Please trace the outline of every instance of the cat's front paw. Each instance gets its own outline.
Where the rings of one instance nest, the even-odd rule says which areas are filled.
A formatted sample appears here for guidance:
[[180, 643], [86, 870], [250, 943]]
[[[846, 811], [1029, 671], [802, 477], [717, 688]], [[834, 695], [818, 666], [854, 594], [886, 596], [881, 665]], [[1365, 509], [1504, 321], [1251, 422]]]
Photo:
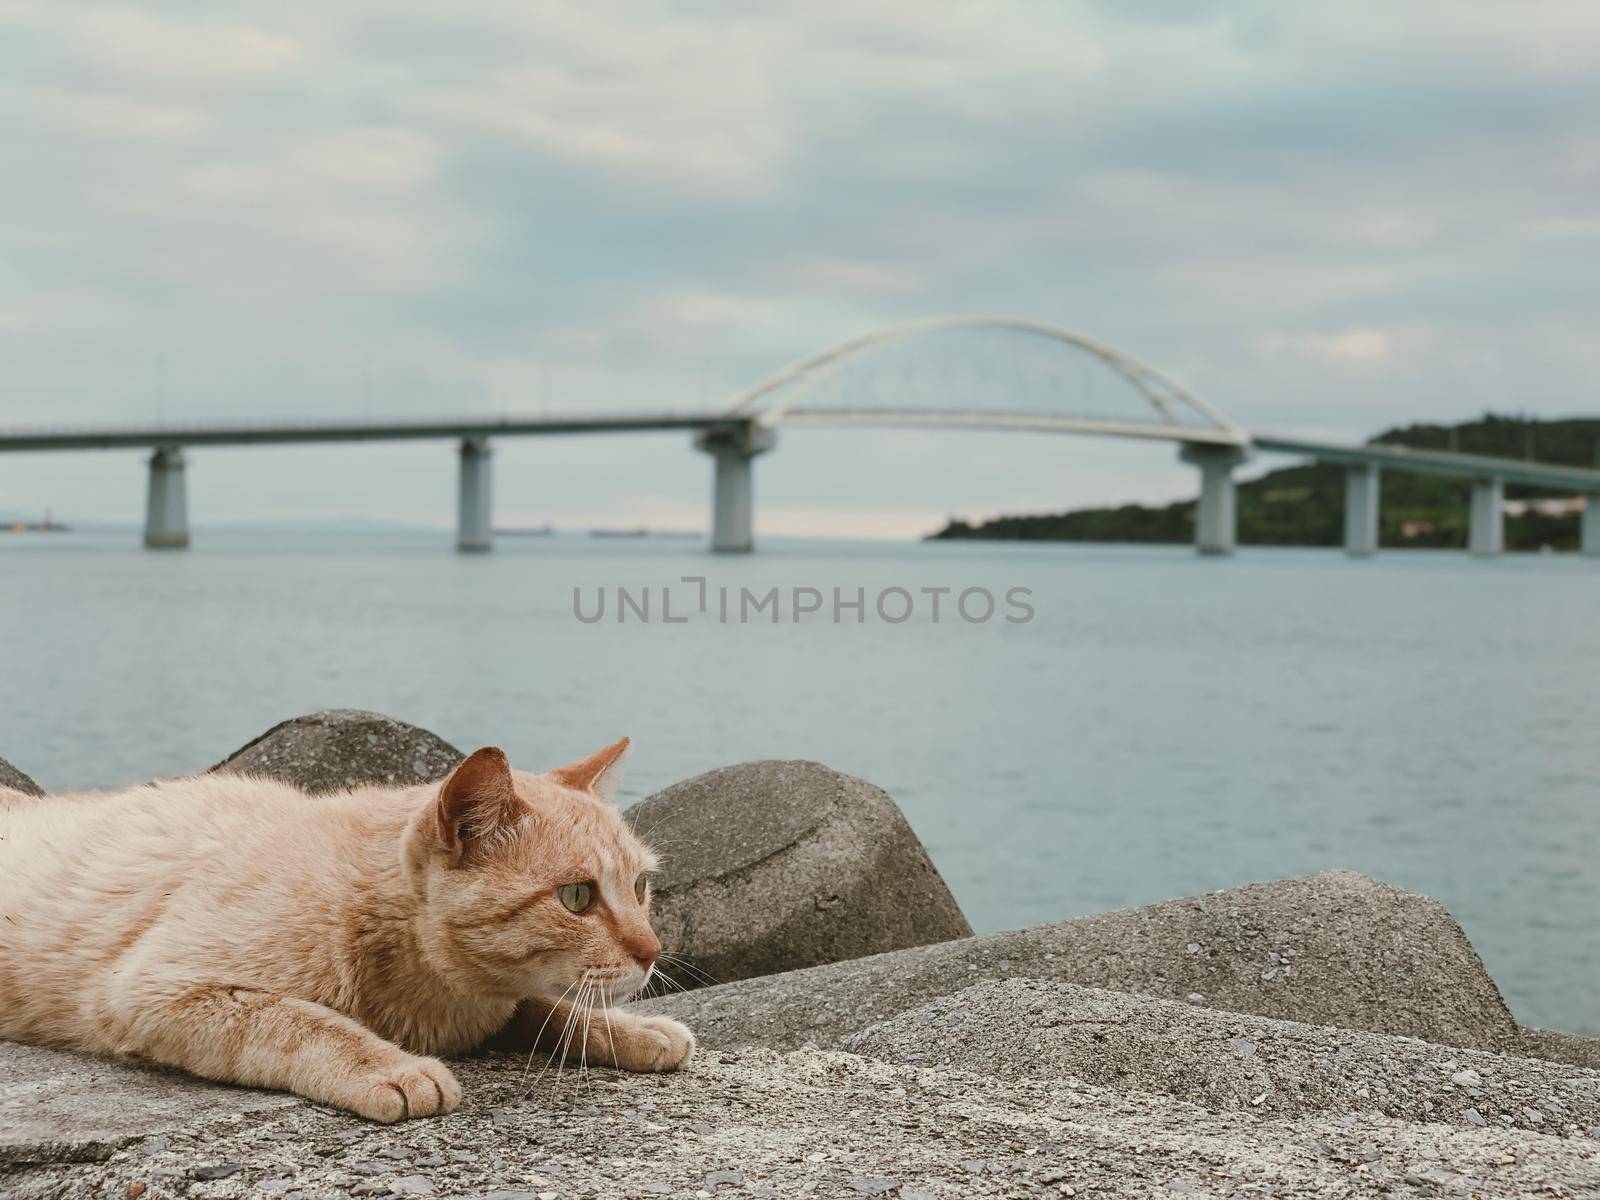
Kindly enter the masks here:
[[694, 1035], [685, 1025], [668, 1017], [627, 1014], [621, 1025], [615, 1024], [618, 1014], [613, 1013], [613, 1045], [616, 1063], [623, 1069], [638, 1072], [661, 1072], [681, 1069], [690, 1061], [696, 1046]]
[[345, 1107], [368, 1119], [386, 1124], [409, 1118], [436, 1116], [451, 1112], [459, 1105], [462, 1095], [461, 1087], [449, 1069], [436, 1059], [414, 1056], [406, 1057], [353, 1083], [352, 1095]]

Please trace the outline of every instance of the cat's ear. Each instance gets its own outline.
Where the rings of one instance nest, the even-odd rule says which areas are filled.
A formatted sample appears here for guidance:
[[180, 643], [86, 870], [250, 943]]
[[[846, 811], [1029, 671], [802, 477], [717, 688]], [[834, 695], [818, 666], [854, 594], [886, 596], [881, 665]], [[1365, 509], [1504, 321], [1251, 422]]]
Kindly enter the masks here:
[[509, 763], [503, 751], [494, 747], [484, 747], [475, 751], [459, 764], [442, 784], [435, 808], [438, 838], [449, 853], [458, 855], [489, 838], [514, 826], [522, 814], [524, 806], [515, 793]]
[[573, 789], [589, 792], [608, 802], [614, 797], [620, 773], [617, 767], [631, 743], [627, 736], [618, 741], [570, 764], [554, 769], [548, 773], [555, 781]]

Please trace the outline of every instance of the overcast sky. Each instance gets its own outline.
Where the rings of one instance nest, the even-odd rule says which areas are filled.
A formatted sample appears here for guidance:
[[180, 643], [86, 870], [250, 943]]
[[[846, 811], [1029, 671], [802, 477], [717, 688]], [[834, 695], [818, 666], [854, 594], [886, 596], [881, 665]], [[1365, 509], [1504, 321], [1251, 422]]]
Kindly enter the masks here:
[[[103, 5], [0, 0], [0, 422], [61, 424], [714, 405], [793, 359], [884, 324], [944, 314], [1007, 312], [1088, 332], [1163, 368], [1250, 428], [1359, 437], [1401, 420], [1470, 418], [1488, 408], [1552, 415], [1600, 412], [1600, 4], [1573, 2], [1138, 3], [440, 4], [433, 0]], [[1193, 486], [1170, 446], [1040, 436], [789, 432], [758, 468], [759, 530], [912, 534], [965, 515], [1177, 496]], [[453, 519], [453, 446], [193, 451], [189, 473], [192, 521], [358, 515], [432, 523]], [[499, 519], [703, 527], [711, 467], [680, 436], [506, 442], [496, 458]], [[135, 452], [7, 457], [0, 465], [0, 510], [137, 520], [144, 470]]]

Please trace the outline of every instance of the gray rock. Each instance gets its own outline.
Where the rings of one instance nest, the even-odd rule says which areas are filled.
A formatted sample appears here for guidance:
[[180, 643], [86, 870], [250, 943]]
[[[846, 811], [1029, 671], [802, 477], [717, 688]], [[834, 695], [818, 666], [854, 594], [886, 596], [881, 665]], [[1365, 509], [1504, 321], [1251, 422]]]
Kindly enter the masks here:
[[34, 796], [41, 796], [46, 793], [28, 776], [4, 759], [0, 757], [0, 788], [9, 788]]
[[737, 980], [971, 935], [970, 926], [899, 809], [883, 790], [810, 761], [767, 761], [722, 768], [665, 789], [628, 810], [627, 817], [646, 839], [661, 847], [664, 868], [655, 881], [653, 922], [667, 952], [684, 962], [662, 964], [679, 984], [688, 989], [706, 982]]
[[1519, 1032], [1519, 1036], [1511, 1051], [1523, 1056], [1600, 1069], [1600, 1038], [1588, 1037], [1549, 1030], [1523, 1027]]
[[[274, 1111], [302, 1103], [291, 1096], [212, 1085], [173, 1073], [122, 1065], [105, 1059], [0, 1041], [0, 1171], [31, 1163], [101, 1160], [118, 1147], [174, 1130], [192, 1129], [246, 1114]], [[147, 1154], [167, 1149], [165, 1141], [146, 1141]]]
[[228, 1162], [197, 1167], [192, 1172], [194, 1179], [202, 1181], [214, 1181], [228, 1178], [243, 1170], [243, 1164], [235, 1162]]
[[[224, 1182], [196, 1186], [191, 1194], [237, 1198], [255, 1193], [254, 1181], [283, 1178], [285, 1161], [296, 1164], [293, 1192], [320, 1197], [392, 1190], [382, 1180], [352, 1181], [329, 1146], [350, 1157], [370, 1157], [397, 1139], [467, 1144], [480, 1151], [480, 1160], [435, 1181], [437, 1195], [532, 1199], [540, 1195], [695, 1195], [711, 1172], [737, 1173], [747, 1184], [716, 1187], [715, 1195], [861, 1196], [856, 1182], [897, 1181], [898, 1195], [991, 1198], [1059, 1194], [1063, 1184], [1081, 1196], [1160, 1196], [1172, 1181], [1195, 1181], [1197, 1195], [1300, 1198], [1392, 1195], [1402, 1173], [1437, 1170], [1481, 1179], [1444, 1192], [1495, 1198], [1592, 1194], [1600, 1142], [1494, 1123], [1487, 1127], [1422, 1124], [1362, 1110], [1341, 1117], [1317, 1112], [1260, 1116], [1204, 1109], [1164, 1095], [1074, 1081], [988, 1075], [906, 1065], [834, 1052], [753, 1050], [732, 1061], [712, 1050], [681, 1075], [639, 1076], [594, 1069], [587, 1078], [524, 1078], [525, 1057], [493, 1057], [454, 1063], [468, 1099], [454, 1116], [397, 1127], [376, 1127], [313, 1104], [219, 1121], [186, 1142], [184, 1172], [170, 1181], [138, 1156], [91, 1164], [52, 1163], [0, 1176], [0, 1191], [15, 1200], [127, 1196], [130, 1182], [150, 1182], [149, 1195], [183, 1194], [189, 1166], [239, 1162], [244, 1170]], [[625, 1128], [625, 1114], [652, 1102], [690, 1119], [714, 1125], [716, 1133], [684, 1147], [674, 1129], [650, 1133]], [[1374, 1146], [1381, 1148], [1385, 1176], [1356, 1171]], [[495, 1109], [513, 1111], [518, 1121], [505, 1127], [488, 1116]], [[1438, 1159], [1423, 1160], [1405, 1147], [1437, 1147]], [[1245, 1062], [1255, 1062], [1273, 1043], [1253, 1031], [1263, 1050]], [[268, 1130], [293, 1134], [289, 1141], [263, 1139]]]
[[[889, 1016], [978, 981], [1016, 976], [1056, 980], [1284, 1019], [1409, 1036], [1437, 1043], [1487, 1049], [1516, 1047], [1520, 1033], [1497, 988], [1457, 924], [1439, 903], [1348, 871], [1330, 871], [1308, 876], [893, 953], [648, 1001], [645, 1008], [683, 1017], [705, 1045], [838, 1046], [843, 1038]], [[1272, 954], [1293, 968], [1266, 980], [1262, 974]]]
[[[846, 1049], [897, 1063], [913, 1053], [924, 1067], [1049, 1080], [1076, 1079], [1100, 1086], [1173, 1096], [1209, 1109], [1275, 1115], [1319, 1112], [1360, 1113], [1469, 1126], [1486, 1117], [1533, 1129], [1545, 1123], [1544, 1113], [1527, 1105], [1528, 1096], [1557, 1099], [1566, 1121], [1585, 1125], [1600, 1119], [1600, 1073], [1533, 1060], [1436, 1046], [1410, 1039], [1203, 1009], [1179, 1002], [1039, 980], [984, 982], [883, 1022], [845, 1040]], [[1461, 1088], [1418, 1078], [1436, 1073], [1441, 1081], [1452, 1064], [1482, 1080], [1470, 1096]]]
[[375, 712], [334, 708], [284, 721], [239, 749], [209, 770], [265, 776], [290, 782], [310, 792], [325, 792], [369, 784], [408, 785], [442, 779], [464, 757], [460, 751], [430, 732]]

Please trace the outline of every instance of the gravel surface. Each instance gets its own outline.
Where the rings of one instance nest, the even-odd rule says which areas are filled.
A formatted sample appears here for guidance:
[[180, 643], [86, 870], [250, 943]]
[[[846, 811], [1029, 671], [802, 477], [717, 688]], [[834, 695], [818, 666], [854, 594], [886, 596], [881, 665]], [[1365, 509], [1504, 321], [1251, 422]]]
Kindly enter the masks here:
[[487, 1059], [462, 1067], [468, 1100], [454, 1116], [382, 1129], [314, 1106], [232, 1116], [205, 1127], [128, 1144], [99, 1164], [40, 1166], [0, 1176], [0, 1194], [18, 1200], [52, 1197], [466, 1196], [550, 1200], [567, 1197], [736, 1196], [898, 1197], [1081, 1196], [1399, 1196], [1570, 1197], [1600, 1195], [1600, 1143], [1518, 1129], [1421, 1124], [1371, 1113], [1298, 1117], [1211, 1111], [1165, 1096], [1116, 1091], [1072, 1080], [1005, 1079], [868, 1059], [836, 1052], [708, 1052], [685, 1075], [624, 1076], [605, 1071], [524, 1076], [523, 1060]]
[[1171, 1095], [1216, 1110], [1255, 1110], [1263, 1114], [1362, 1113], [1465, 1126], [1498, 1126], [1600, 1139], [1600, 1071], [1518, 1057], [1442, 1047], [1417, 1040], [1217, 1011], [1145, 997], [1045, 981], [1021, 980], [980, 984], [904, 1013], [846, 1040], [847, 1049], [881, 1058], [1011, 1077], [1076, 1078], [1111, 1087]]

